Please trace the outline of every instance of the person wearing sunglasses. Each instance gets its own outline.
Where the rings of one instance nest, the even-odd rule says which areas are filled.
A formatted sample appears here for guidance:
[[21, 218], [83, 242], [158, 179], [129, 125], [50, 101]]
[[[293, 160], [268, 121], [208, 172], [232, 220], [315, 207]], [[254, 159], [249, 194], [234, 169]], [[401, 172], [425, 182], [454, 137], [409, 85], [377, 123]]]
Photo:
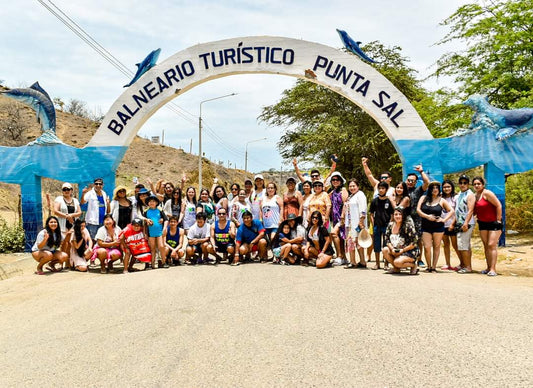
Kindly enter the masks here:
[[467, 175], [462, 174], [459, 178], [459, 184], [460, 192], [457, 197], [455, 211], [455, 220], [453, 225], [455, 230], [457, 231], [457, 247], [459, 255], [460, 265], [457, 272], [463, 274], [472, 272], [471, 261], [472, 256], [471, 239], [475, 223], [474, 215], [475, 199], [475, 194], [469, 189], [470, 179]]
[[[222, 259], [227, 260], [229, 265], [230, 261], [227, 257], [232, 258], [235, 252], [235, 244], [236, 228], [234, 223], [229, 219], [227, 210], [223, 208], [219, 208], [217, 212], [217, 218], [210, 229], [210, 242], [207, 248], [208, 252], [215, 256], [215, 264], [219, 263]], [[222, 253], [223, 257], [218, 254]]]
[[[302, 185], [306, 181], [308, 181], [310, 176], [311, 182], [320, 181], [322, 180], [319, 170], [315, 169], [311, 170], [310, 175], [308, 176], [303, 175], [298, 167], [296, 158], [293, 159], [293, 164], [295, 172], [299, 179]], [[336, 162], [337, 160], [335, 155], [332, 155], [331, 159], [332, 163], [330, 171], [324, 180], [324, 181], [328, 181], [331, 175], [335, 172], [336, 166]]]
[[[422, 219], [417, 211], [417, 205], [420, 199], [426, 192], [430, 183], [428, 175], [424, 172], [422, 164], [420, 164], [414, 167], [415, 172], [412, 172], [407, 175], [406, 182], [411, 204], [411, 217], [415, 225], [415, 229], [418, 235], [418, 246], [421, 253], [423, 246], [422, 241]], [[418, 177], [417, 173], [419, 173], [423, 181], [421, 186], [417, 186], [418, 181]], [[420, 268], [425, 266], [424, 262], [420, 259], [417, 264]]]
[[374, 191], [373, 198], [376, 198], [378, 195], [378, 183], [382, 182], [386, 182], [389, 187], [387, 191], [386, 196], [390, 198], [392, 203], [394, 200], [394, 187], [392, 184], [392, 176], [390, 172], [386, 171], [382, 172], [378, 178], [378, 179], [374, 177], [368, 165], [369, 160], [366, 156], [362, 158], [362, 163], [365, 174]]
[[87, 203], [87, 209], [85, 218], [86, 222], [86, 227], [94, 241], [98, 229], [104, 225], [104, 216], [110, 212], [110, 199], [103, 189], [104, 182], [102, 178], [96, 178], [93, 183], [93, 188], [86, 187], [82, 190], [83, 195], [80, 202], [81, 205]]
[[82, 213], [79, 202], [73, 195], [73, 187], [70, 183], [66, 182], [62, 186], [62, 195], [55, 198], [53, 212], [58, 220], [63, 239], [64, 239], [66, 234], [73, 226], [75, 221]]

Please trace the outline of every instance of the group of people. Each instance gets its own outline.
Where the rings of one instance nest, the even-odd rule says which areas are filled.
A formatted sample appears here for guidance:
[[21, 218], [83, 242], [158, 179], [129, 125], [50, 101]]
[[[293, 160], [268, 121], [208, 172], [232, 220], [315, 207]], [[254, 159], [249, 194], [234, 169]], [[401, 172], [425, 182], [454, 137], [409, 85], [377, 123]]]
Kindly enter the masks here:
[[[132, 197], [125, 186], [116, 186], [111, 199], [103, 189], [104, 181], [100, 178], [95, 179], [91, 188], [84, 188], [78, 201], [73, 195], [73, 186], [67, 182], [62, 185], [62, 194], [55, 199], [52, 210], [32, 249], [32, 255], [38, 263], [36, 273], [45, 274], [44, 269], [54, 272], [69, 268], [84, 272], [98, 260], [102, 274], [113, 271], [115, 261], [123, 261], [123, 272], [135, 271], [134, 263], [141, 262], [146, 270], [185, 264], [216, 264], [224, 260], [234, 266], [250, 261], [288, 265], [298, 264], [322, 268], [332, 265], [342, 265], [346, 268], [366, 268], [373, 250], [375, 259], [374, 269], [384, 268], [391, 273], [398, 273], [405, 269], [411, 274], [418, 274], [420, 266], [426, 266], [426, 272], [436, 272], [442, 243], [447, 264], [440, 269], [471, 273], [471, 238], [476, 217], [488, 267], [482, 272], [490, 276], [496, 275], [497, 243], [502, 231], [502, 207], [495, 194], [486, 189], [483, 177], [473, 177], [474, 193], [470, 189], [470, 178], [463, 174], [458, 181], [460, 191], [456, 195], [453, 181], [431, 182], [420, 164], [404, 181], [392, 186], [392, 175], [386, 171], [377, 178], [372, 175], [367, 158], [362, 158], [363, 169], [374, 191], [369, 205], [357, 179], [346, 180], [336, 169], [335, 160], [328, 175], [323, 179], [318, 169], [303, 175], [293, 160], [296, 177], [287, 178], [284, 193], [279, 193], [275, 182], [266, 183], [261, 173], [245, 181], [243, 187], [234, 182], [228, 191], [215, 179], [210, 190], [203, 188], [198, 194], [193, 186], [185, 188], [185, 176], [178, 187], [164, 180], [144, 185], [137, 182]], [[451, 246], [457, 254], [460, 265], [452, 267], [450, 258]]]

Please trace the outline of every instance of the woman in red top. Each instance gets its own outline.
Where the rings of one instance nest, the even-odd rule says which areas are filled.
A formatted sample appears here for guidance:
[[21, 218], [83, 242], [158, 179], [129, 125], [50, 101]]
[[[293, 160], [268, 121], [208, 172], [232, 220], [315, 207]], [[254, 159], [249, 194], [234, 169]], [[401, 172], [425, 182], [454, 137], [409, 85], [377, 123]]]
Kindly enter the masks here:
[[502, 222], [502, 207], [501, 203], [493, 192], [485, 188], [485, 180], [481, 177], [476, 177], [472, 180], [475, 191], [476, 200], [474, 210], [478, 223], [480, 235], [484, 246], [485, 256], [487, 263], [487, 268], [480, 273], [490, 276], [496, 276], [497, 248], [498, 241], [501, 235], [503, 227]]

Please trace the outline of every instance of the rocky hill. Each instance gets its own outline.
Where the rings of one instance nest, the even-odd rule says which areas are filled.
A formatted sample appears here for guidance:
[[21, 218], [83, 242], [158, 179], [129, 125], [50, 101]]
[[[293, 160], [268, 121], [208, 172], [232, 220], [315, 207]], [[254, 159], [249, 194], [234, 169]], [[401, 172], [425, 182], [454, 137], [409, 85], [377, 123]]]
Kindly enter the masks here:
[[[155, 183], [159, 178], [175, 183], [179, 183], [184, 173], [187, 178], [186, 186], [198, 186], [198, 156], [187, 153], [182, 150], [159, 144], [154, 144], [150, 141], [141, 137], [137, 136], [130, 146], [116, 173], [116, 183], [124, 185], [133, 189], [133, 177], [137, 177], [141, 183], [145, 183], [149, 178]], [[7, 146], [20, 146], [34, 140], [41, 134], [40, 125], [36, 122], [35, 113], [32, 109], [13, 100], [0, 95], [0, 145]], [[77, 116], [57, 110], [57, 135], [64, 143], [77, 147], [82, 147], [86, 145], [97, 129], [97, 124], [89, 119]], [[243, 183], [246, 177], [254, 177], [251, 173], [246, 174], [243, 170], [229, 169], [203, 158], [203, 185], [210, 187], [215, 176], [219, 179], [219, 183], [228, 188], [234, 182]], [[9, 214], [15, 212], [18, 206], [20, 190], [19, 186], [0, 183], [0, 214], [5, 218], [11, 219], [17, 215]], [[59, 195], [62, 182], [55, 181], [47, 178], [43, 178], [43, 198], [47, 192], [53, 197]], [[14, 116], [23, 129], [17, 139], [7, 128], [8, 121]], [[271, 179], [266, 172], [266, 180]]]

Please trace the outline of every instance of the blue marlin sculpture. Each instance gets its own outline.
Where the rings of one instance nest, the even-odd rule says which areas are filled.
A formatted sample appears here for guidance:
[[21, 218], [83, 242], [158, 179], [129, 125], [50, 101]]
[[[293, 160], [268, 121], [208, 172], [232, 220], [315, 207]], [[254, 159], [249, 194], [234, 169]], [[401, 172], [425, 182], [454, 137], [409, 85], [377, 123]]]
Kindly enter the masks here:
[[50, 130], [55, 133], [56, 127], [56, 115], [53, 103], [47, 92], [40, 86], [38, 82], [36, 82], [28, 88], [19, 88], [1, 92], [4, 96], [12, 98], [34, 109], [37, 117], [37, 121], [41, 124], [41, 128], [44, 133]]
[[472, 108], [475, 112], [475, 118], [477, 122], [485, 122], [487, 127], [491, 127], [497, 130], [496, 139], [500, 141], [508, 138], [519, 132], [523, 132], [533, 128], [533, 108], [524, 108], [509, 110], [500, 109], [490, 105], [486, 97], [481, 95], [472, 95], [463, 104]]
[[343, 44], [347, 50], [358, 56], [364, 60], [373, 63], [377, 63], [365, 54], [359, 46], [361, 43], [360, 41], [356, 42], [343, 30], [335, 29], [338, 33]]
[[154, 66], [155, 66], [159, 56], [161, 49], [159, 48], [150, 53], [141, 63], [136, 63], [137, 71], [134, 77], [128, 84], [124, 85], [124, 87], [128, 87], [135, 83], [140, 77]]

